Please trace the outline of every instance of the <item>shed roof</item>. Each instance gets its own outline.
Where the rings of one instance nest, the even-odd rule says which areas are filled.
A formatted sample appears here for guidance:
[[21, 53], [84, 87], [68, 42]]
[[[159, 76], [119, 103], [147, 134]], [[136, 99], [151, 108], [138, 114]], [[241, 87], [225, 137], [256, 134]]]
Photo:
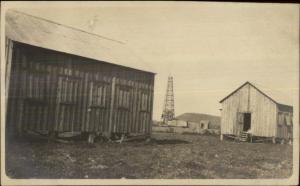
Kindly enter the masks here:
[[57, 51], [106, 62], [118, 65], [153, 73], [151, 67], [136, 56], [133, 53], [124, 43], [95, 34], [91, 33], [75, 28], [37, 17], [13, 10], [8, 10], [6, 14], [5, 35], [10, 39], [19, 42], [39, 47]]
[[248, 84], [254, 88], [269, 99], [276, 104], [277, 104], [277, 106], [280, 111], [293, 112], [293, 108], [292, 106], [280, 103], [278, 100], [283, 100], [283, 97], [286, 97], [286, 95], [283, 95], [277, 92], [276, 94], [274, 90], [273, 91], [269, 89], [260, 87], [258, 89], [256, 84], [255, 86], [254, 84], [247, 81], [243, 84], [220, 101], [220, 103], [221, 103], [232, 95], [243, 87]]

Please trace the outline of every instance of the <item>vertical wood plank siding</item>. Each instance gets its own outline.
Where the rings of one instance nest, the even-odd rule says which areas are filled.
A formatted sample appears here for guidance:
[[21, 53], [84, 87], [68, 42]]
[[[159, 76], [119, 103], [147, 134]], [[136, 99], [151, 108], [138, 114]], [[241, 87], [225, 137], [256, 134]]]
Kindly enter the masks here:
[[250, 105], [250, 110], [253, 114], [251, 116], [251, 128], [253, 131], [254, 135], [260, 136], [271, 137], [276, 136], [277, 121], [276, 117], [277, 113], [277, 107], [276, 103], [275, 103], [251, 86], [250, 93], [251, 100]]
[[[110, 116], [111, 118], [111, 130], [115, 132], [124, 133], [151, 133], [152, 114], [153, 102], [154, 74], [115, 65], [39, 48], [28, 45], [18, 43], [14, 43], [10, 81], [7, 112], [7, 125], [14, 129], [25, 130], [33, 130], [56, 131], [109, 132], [110, 128]], [[113, 105], [110, 104], [113, 97], [114, 99]], [[113, 84], [113, 78], [115, 78], [115, 84]]]
[[230, 134], [239, 135], [239, 131], [241, 130], [241, 127], [237, 121], [237, 114], [240, 112], [247, 112], [248, 95], [249, 85], [246, 85], [238, 91], [236, 92], [222, 103], [221, 124], [221, 130], [222, 134]]
[[230, 134], [239, 135], [240, 130], [241, 131], [243, 126], [237, 121], [237, 114], [240, 113], [251, 112], [251, 127], [253, 135], [259, 136], [270, 137], [276, 136], [277, 124], [277, 108], [276, 104], [249, 84], [247, 84], [222, 102], [221, 125], [221, 134]]
[[[278, 109], [277, 122], [277, 137], [282, 138], [286, 138], [284, 139], [291, 138], [292, 136], [292, 130], [293, 126], [292, 121], [292, 116], [293, 114], [289, 112], [285, 112], [281, 111]], [[290, 122], [288, 125], [285, 117], [290, 117]], [[281, 121], [278, 121], [281, 119], [278, 117], [283, 117]]]
[[6, 38], [5, 41], [5, 57], [6, 63], [5, 76], [5, 89], [6, 87], [5, 96], [5, 103], [7, 106], [10, 83], [11, 70], [13, 54], [13, 42], [10, 40]]

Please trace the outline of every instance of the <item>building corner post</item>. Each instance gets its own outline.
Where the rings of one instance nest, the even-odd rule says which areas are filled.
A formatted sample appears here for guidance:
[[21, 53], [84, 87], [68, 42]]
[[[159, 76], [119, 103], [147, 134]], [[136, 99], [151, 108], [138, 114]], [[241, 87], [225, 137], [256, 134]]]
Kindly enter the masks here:
[[276, 144], [276, 138], [274, 137], [272, 137], [272, 143], [275, 144]]
[[110, 139], [113, 128], [113, 119], [114, 105], [115, 91], [116, 77], [113, 77], [112, 80], [111, 95], [110, 109], [109, 116], [109, 123], [108, 136], [106, 136]]

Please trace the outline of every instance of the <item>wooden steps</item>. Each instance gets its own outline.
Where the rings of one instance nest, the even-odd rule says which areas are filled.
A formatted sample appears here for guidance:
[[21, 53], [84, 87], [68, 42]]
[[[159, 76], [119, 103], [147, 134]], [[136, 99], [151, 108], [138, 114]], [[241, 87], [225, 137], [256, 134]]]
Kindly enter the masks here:
[[245, 132], [241, 132], [239, 137], [239, 141], [243, 142], [247, 142], [248, 140], [249, 134]]

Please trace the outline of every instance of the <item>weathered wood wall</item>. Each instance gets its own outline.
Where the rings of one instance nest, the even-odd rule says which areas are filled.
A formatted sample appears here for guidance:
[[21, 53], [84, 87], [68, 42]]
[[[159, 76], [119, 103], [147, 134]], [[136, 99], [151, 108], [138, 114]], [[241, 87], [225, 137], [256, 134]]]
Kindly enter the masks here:
[[291, 112], [287, 112], [281, 111], [279, 110], [277, 118], [277, 134], [276, 136], [280, 138], [286, 138], [284, 139], [291, 138], [293, 137], [292, 133], [293, 134], [292, 130], [293, 126], [292, 121], [293, 114]]
[[7, 87], [9, 87], [11, 72], [12, 53], [13, 49], [13, 45], [14, 43], [10, 40], [6, 38], [5, 39], [5, 60], [6, 62], [5, 67], [6, 65], [5, 72], [5, 97], [6, 97], [5, 101], [6, 105], [7, 105], [9, 90]]
[[238, 122], [238, 113], [244, 113], [251, 112], [251, 127], [253, 135], [267, 137], [271, 137], [276, 136], [277, 126], [277, 108], [276, 104], [260, 92], [255, 88], [248, 84], [244, 86], [228, 98], [222, 102], [221, 125], [221, 134], [230, 134], [239, 135], [240, 131], [242, 131], [243, 127], [242, 123]]
[[94, 60], [48, 50], [19, 43], [14, 43], [9, 90], [6, 124], [7, 124], [10, 130], [32, 130], [65, 131], [108, 132], [110, 131], [124, 133], [151, 133], [151, 127], [153, 103], [154, 74]]
[[253, 134], [257, 136], [271, 137], [276, 136], [277, 124], [277, 108], [276, 104], [256, 89], [254, 87], [250, 86], [250, 112], [254, 113], [252, 114], [251, 115], [251, 129], [253, 130]]
[[248, 93], [249, 89], [248, 85], [246, 85], [238, 91], [222, 102], [221, 123], [221, 133], [224, 134], [228, 134], [239, 135], [239, 134], [242, 129], [240, 125], [239, 125], [237, 121], [238, 113], [241, 112], [248, 112]]

